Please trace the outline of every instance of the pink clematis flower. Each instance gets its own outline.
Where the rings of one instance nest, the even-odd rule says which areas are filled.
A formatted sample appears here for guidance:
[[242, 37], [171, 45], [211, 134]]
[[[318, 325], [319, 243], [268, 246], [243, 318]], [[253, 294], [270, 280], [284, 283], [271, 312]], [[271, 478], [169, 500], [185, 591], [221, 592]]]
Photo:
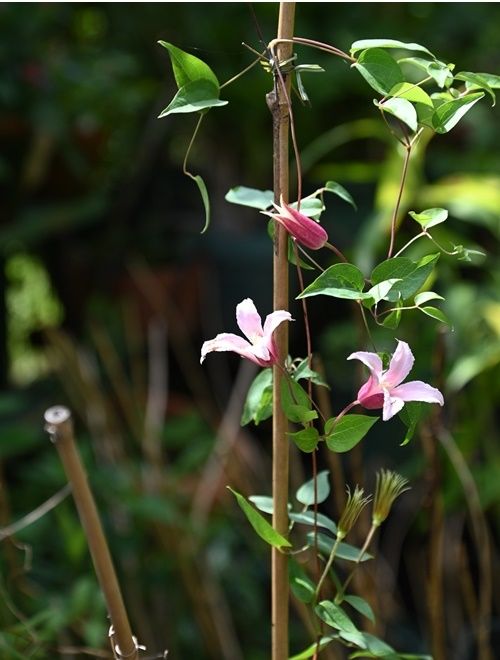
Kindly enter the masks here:
[[209, 352], [231, 351], [237, 353], [242, 357], [248, 359], [262, 367], [272, 366], [277, 363], [278, 356], [273, 336], [274, 331], [282, 322], [293, 320], [289, 312], [282, 310], [276, 311], [268, 315], [265, 320], [264, 326], [252, 300], [247, 298], [236, 306], [236, 317], [239, 328], [247, 338], [247, 341], [238, 335], [227, 333], [218, 334], [214, 339], [205, 341], [202, 347], [200, 363], [202, 363]]
[[364, 363], [370, 370], [370, 375], [367, 381], [360, 389], [357, 396], [357, 403], [368, 409], [383, 408], [383, 420], [386, 421], [399, 412], [407, 401], [420, 401], [444, 405], [443, 396], [439, 390], [421, 381], [412, 381], [401, 384], [411, 370], [414, 362], [414, 357], [408, 344], [402, 341], [398, 341], [398, 345], [393, 355], [387, 370], [383, 371], [382, 359], [375, 353], [367, 352], [355, 352], [346, 359], [357, 359]]
[[262, 212], [282, 225], [286, 230], [297, 242], [310, 249], [316, 250], [322, 248], [328, 240], [328, 235], [324, 228], [313, 219], [308, 217], [285, 203], [281, 197], [281, 205], [273, 204], [276, 210], [275, 212]]

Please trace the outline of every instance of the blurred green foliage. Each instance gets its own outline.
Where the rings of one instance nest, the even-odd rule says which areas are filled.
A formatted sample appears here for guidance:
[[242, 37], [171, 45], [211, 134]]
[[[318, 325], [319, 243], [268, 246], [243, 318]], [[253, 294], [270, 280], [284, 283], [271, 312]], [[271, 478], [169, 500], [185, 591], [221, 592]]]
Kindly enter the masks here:
[[[243, 493], [268, 492], [268, 436], [266, 422], [253, 434], [239, 432], [236, 444], [217, 432], [234, 384], [235, 362], [227, 360], [201, 371], [197, 365], [200, 342], [233, 323], [234, 304], [246, 296], [270, 307], [270, 244], [260, 214], [224, 202], [226, 191], [240, 184], [265, 189], [272, 185], [270, 119], [264, 98], [272, 78], [259, 67], [225, 90], [229, 105], [209, 114], [191, 156], [192, 167], [206, 180], [213, 210], [213, 227], [200, 239], [203, 210], [195, 186], [181, 175], [181, 164], [194, 125], [182, 117], [155, 119], [176, 91], [167, 54], [156, 42], [161, 38], [205, 59], [222, 83], [250, 63], [253, 56], [240, 42], [258, 49], [276, 33], [277, 4], [230, 3], [88, 4], [5, 4], [0, 7], [0, 63], [0, 206], [0, 369], [30, 378], [23, 387], [10, 385], [0, 394], [0, 528], [7, 527], [40, 505], [64, 485], [62, 468], [42, 429], [42, 410], [62, 399], [74, 408], [81, 444], [123, 584], [135, 633], [153, 655], [169, 647], [171, 657], [262, 660], [268, 656], [267, 553], [250, 533], [224, 487], [228, 482]], [[400, 331], [422, 359], [420, 377], [435, 382], [446, 391], [445, 421], [475, 478], [494, 551], [498, 548], [500, 495], [498, 433], [500, 338], [500, 171], [498, 109], [481, 102], [448, 136], [436, 137], [417, 153], [402, 206], [403, 214], [437, 206], [450, 209], [450, 220], [435, 231], [440, 243], [482, 250], [487, 256], [466, 262], [442, 256], [435, 290], [447, 299], [443, 306], [453, 330], [407, 315]], [[365, 447], [364, 473], [369, 481], [375, 466], [389, 463], [411, 478], [416, 497], [395, 513], [381, 539], [381, 572], [393, 586], [390, 598], [372, 574], [371, 604], [388, 621], [388, 639], [400, 648], [436, 649], [436, 627], [427, 598], [459, 603], [444, 615], [445, 657], [476, 658], [473, 585], [471, 597], [464, 575], [477, 585], [479, 561], [462, 484], [437, 438], [420, 437], [401, 450], [405, 429], [397, 423], [374, 430]], [[296, 127], [303, 160], [306, 193], [332, 178], [350, 189], [359, 211], [330, 199], [324, 222], [335, 241], [366, 273], [381, 258], [402, 160], [379, 119], [369, 88], [355, 71], [321, 53], [297, 48], [300, 63], [318, 63], [327, 72], [303, 78], [313, 108], [295, 106]], [[7, 659], [70, 657], [74, 648], [107, 649], [105, 611], [72, 502], [68, 499], [31, 525], [0, 541], [0, 654]], [[387, 37], [422, 43], [461, 70], [499, 72], [500, 8], [493, 3], [298, 3], [296, 34], [348, 47], [357, 38]], [[359, 332], [342, 303], [311, 306], [311, 320], [337, 409], [359, 383], [346, 359]], [[168, 394], [152, 427], [149, 391], [163, 391], [153, 375], [155, 363], [168, 370]], [[19, 351], [30, 336], [32, 355], [48, 355], [54, 370], [50, 375]], [[426, 591], [421, 575], [426, 570], [431, 584], [436, 561], [448, 567], [439, 589]], [[309, 639], [293, 610], [292, 648], [304, 647]], [[404, 219], [397, 238], [401, 245], [417, 231], [415, 222]], [[152, 329], [159, 318], [166, 324], [168, 347], [157, 340]], [[303, 353], [302, 329], [294, 325], [293, 352]], [[344, 462], [350, 481], [359, 478], [359, 462]], [[499, 611], [495, 601], [491, 619], [498, 647]], [[17, 294], [19, 268], [30, 291]], [[297, 484], [310, 465], [296, 461]], [[417, 240], [408, 256], [419, 259], [423, 245]], [[377, 340], [385, 346], [390, 334], [381, 328]]]

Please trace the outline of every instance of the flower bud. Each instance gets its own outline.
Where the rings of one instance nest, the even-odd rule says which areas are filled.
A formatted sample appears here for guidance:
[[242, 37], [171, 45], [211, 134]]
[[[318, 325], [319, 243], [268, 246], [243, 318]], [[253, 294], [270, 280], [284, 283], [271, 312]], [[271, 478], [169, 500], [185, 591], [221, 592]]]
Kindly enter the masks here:
[[281, 199], [281, 206], [275, 205], [276, 212], [264, 212], [264, 214], [269, 216], [284, 227], [289, 234], [299, 243], [305, 247], [313, 250], [317, 250], [323, 247], [328, 240], [328, 235], [324, 228], [316, 221], [288, 205]]
[[361, 512], [371, 499], [372, 496], [364, 497], [364, 490], [356, 485], [354, 492], [351, 494], [349, 487], [347, 490], [348, 498], [338, 524], [337, 536], [344, 538], [350, 531], [356, 522]]
[[405, 478], [395, 472], [388, 470], [381, 470], [377, 473], [376, 482], [376, 487], [372, 517], [372, 524], [377, 527], [387, 518], [394, 502], [398, 496], [409, 489], [408, 482]]

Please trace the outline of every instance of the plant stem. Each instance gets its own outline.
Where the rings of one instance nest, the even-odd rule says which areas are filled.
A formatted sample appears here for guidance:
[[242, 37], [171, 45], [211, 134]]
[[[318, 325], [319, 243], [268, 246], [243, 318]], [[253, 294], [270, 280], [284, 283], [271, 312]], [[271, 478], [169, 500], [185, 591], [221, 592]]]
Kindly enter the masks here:
[[[273, 463], [272, 469], [274, 509], [273, 514], [273, 528], [286, 538], [288, 534], [288, 509], [289, 451], [287, 434], [288, 424], [281, 405], [280, 393], [282, 374], [281, 367], [288, 353], [288, 339], [287, 324], [281, 324], [274, 333], [279, 359], [279, 365], [273, 368]], [[275, 202], [279, 203], [281, 195], [287, 202], [289, 193], [289, 101], [280, 80], [275, 79], [274, 88], [266, 97], [273, 116], [273, 152], [274, 194]], [[272, 601], [271, 605], [272, 629], [272, 660], [286, 660], [288, 656], [288, 618], [289, 608], [288, 557], [276, 548], [272, 548]], [[288, 310], [288, 234], [282, 226], [276, 223], [273, 266], [273, 310]], [[289, 39], [293, 37], [295, 10], [295, 3], [281, 2], [279, 8], [279, 14], [277, 35], [278, 39]], [[280, 44], [277, 48], [278, 62], [291, 57], [292, 44]], [[282, 78], [289, 89], [290, 82], [285, 73]]]
[[324, 570], [317, 585], [315, 592], [315, 603], [318, 599], [319, 598], [322, 586], [328, 574], [334, 560], [338, 547], [344, 536], [338, 533], [326, 565]]
[[183, 163], [183, 173], [193, 179], [195, 178], [194, 175], [187, 170], [187, 165], [189, 156], [193, 145], [201, 124], [205, 114], [200, 113], [200, 115], [189, 143], [186, 151]]
[[346, 590], [349, 584], [352, 579], [357, 568], [369, 546], [378, 527], [377, 525], [372, 524], [369, 531], [365, 541], [355, 562], [355, 564], [345, 581], [335, 599], [335, 602], [340, 603], [344, 596]]
[[394, 246], [397, 218], [407, 175], [409, 160], [410, 160], [412, 145], [406, 142], [405, 147], [405, 155], [402, 172], [399, 190], [397, 199], [391, 222], [391, 229], [390, 244], [387, 259], [391, 258]]
[[56, 447], [68, 479], [93, 561], [99, 583], [105, 599], [113, 631], [110, 635], [114, 657], [135, 660], [139, 658], [138, 645], [132, 634], [117, 578], [92, 493], [88, 484], [87, 477], [75, 443], [71, 415], [67, 407], [55, 406], [47, 410], [44, 416], [46, 427]]

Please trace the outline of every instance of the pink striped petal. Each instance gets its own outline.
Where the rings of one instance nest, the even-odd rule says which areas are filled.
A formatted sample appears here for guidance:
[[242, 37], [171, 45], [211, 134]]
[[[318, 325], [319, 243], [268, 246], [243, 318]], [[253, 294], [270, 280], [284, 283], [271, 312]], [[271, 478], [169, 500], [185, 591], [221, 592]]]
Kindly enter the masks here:
[[375, 353], [367, 352], [363, 351], [359, 351], [351, 354], [347, 359], [348, 360], [355, 359], [359, 360], [369, 368], [371, 373], [377, 380], [381, 378], [383, 366], [381, 358]]
[[411, 381], [398, 386], [391, 390], [391, 395], [397, 397], [403, 401], [419, 401], [431, 403], [437, 403], [442, 406], [444, 405], [444, 399], [442, 393], [437, 389], [421, 381]]
[[393, 355], [388, 368], [383, 377], [384, 383], [389, 389], [391, 389], [400, 384], [407, 376], [413, 367], [414, 361], [414, 357], [410, 348], [406, 342], [398, 340], [398, 345]]
[[[220, 352], [231, 351], [262, 366], [267, 366], [267, 362], [263, 364], [264, 360], [260, 356], [256, 355], [254, 348], [250, 343], [237, 335], [229, 333], [223, 333], [218, 335], [212, 340], [205, 341], [202, 347], [200, 363], [202, 363], [209, 352]], [[269, 353], [267, 350], [267, 357], [269, 357]]]
[[287, 321], [291, 321], [293, 320], [290, 313], [284, 310], [277, 310], [267, 316], [264, 323], [263, 334], [267, 341], [270, 339], [274, 331], [282, 322]]
[[263, 336], [262, 322], [260, 317], [253, 302], [249, 297], [238, 304], [236, 308], [236, 317], [238, 326], [246, 337], [252, 342], [254, 342], [256, 338]]

